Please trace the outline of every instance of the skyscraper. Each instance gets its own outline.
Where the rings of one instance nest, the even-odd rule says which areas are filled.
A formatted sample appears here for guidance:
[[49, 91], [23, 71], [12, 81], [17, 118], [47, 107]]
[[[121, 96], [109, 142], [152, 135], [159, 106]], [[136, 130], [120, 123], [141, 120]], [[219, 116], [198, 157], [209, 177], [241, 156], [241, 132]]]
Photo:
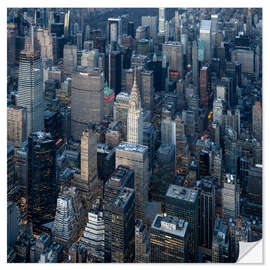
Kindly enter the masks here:
[[104, 223], [103, 212], [102, 212], [97, 209], [94, 209], [88, 212], [88, 221], [86, 225], [82, 236], [79, 242], [83, 244], [87, 247], [88, 251], [88, 255], [91, 259], [91, 262], [104, 262], [104, 250], [105, 228]]
[[200, 232], [199, 233], [199, 245], [211, 250], [212, 244], [213, 228], [215, 220], [215, 187], [211, 178], [203, 178], [201, 181], [201, 187], [199, 199], [200, 210], [199, 215]]
[[112, 240], [111, 244], [112, 250], [112, 262], [119, 263], [128, 263], [133, 262], [135, 254], [135, 243], [134, 239], [135, 235], [135, 198], [134, 189], [129, 188], [125, 187], [118, 196], [115, 200], [112, 205], [112, 221], [111, 225], [112, 235]]
[[159, 19], [158, 32], [161, 34], [165, 34], [165, 8], [159, 8]]
[[56, 171], [56, 146], [49, 133], [39, 132], [35, 132], [30, 135], [28, 139], [28, 191], [27, 189], [28, 200], [27, 204], [28, 208], [27, 213], [28, 221], [32, 223], [34, 231], [38, 231], [40, 225], [51, 221], [54, 219], [56, 206], [57, 194]]
[[97, 141], [96, 134], [94, 130], [90, 128], [90, 129], [83, 131], [81, 138], [81, 170], [80, 174], [74, 174], [74, 178], [72, 180], [72, 185], [76, 186], [81, 194], [81, 198], [87, 210], [90, 210], [92, 202], [99, 197], [102, 197], [102, 182], [98, 179], [97, 166]]
[[230, 218], [231, 219], [236, 222], [236, 219], [239, 215], [240, 208], [239, 207], [239, 190], [238, 186], [236, 182], [236, 175], [228, 174], [226, 174], [226, 178], [224, 180], [224, 186], [222, 189], [222, 196], [223, 204], [222, 202], [223, 208], [223, 218], [225, 222], [228, 222]]
[[128, 115], [127, 124], [127, 140], [129, 143], [142, 144], [143, 142], [143, 120], [141, 104], [141, 100], [139, 88], [138, 89], [136, 78], [136, 69], [135, 72], [134, 81], [130, 96], [129, 103]]
[[8, 144], [11, 144], [15, 146], [15, 147], [19, 147], [24, 140], [26, 140], [26, 123], [27, 125], [26, 118], [26, 109], [22, 107], [11, 105], [7, 107], [7, 128]]
[[[19, 74], [18, 83], [18, 94], [17, 105], [25, 108], [27, 117], [27, 137], [33, 132], [42, 130], [44, 126], [43, 107], [43, 88], [42, 77], [43, 71], [39, 48], [38, 48], [36, 40], [35, 41], [33, 32], [32, 34], [32, 38], [26, 38], [25, 44], [25, 48], [20, 54]], [[32, 29], [32, 32], [35, 31]]]
[[156, 164], [155, 169], [154, 167], [153, 186], [157, 197], [156, 200], [159, 200], [164, 201], [167, 189], [168, 189], [169, 185], [170, 184], [174, 184], [175, 182], [175, 146], [170, 144], [161, 144], [157, 151]]
[[212, 44], [212, 40], [211, 33], [212, 33], [211, 20], [202, 20], [200, 24], [200, 40], [204, 41], [205, 43], [205, 58], [203, 58], [207, 61], [211, 60], [212, 54], [211, 48]]
[[195, 39], [192, 44], [192, 76], [193, 84], [198, 87], [199, 81], [199, 76], [198, 59], [198, 49], [197, 42]]
[[112, 230], [111, 232], [112, 218], [112, 205], [115, 200], [124, 187], [134, 188], [134, 171], [125, 166], [119, 165], [112, 174], [108, 180], [105, 185], [104, 192], [104, 208], [103, 212], [104, 212], [105, 235], [105, 262], [111, 262], [111, 246], [112, 242], [111, 238]]
[[157, 17], [155, 16], [142, 16], [141, 21], [142, 22], [141, 25], [144, 26], [149, 26], [150, 33], [150, 37], [152, 38], [155, 43], [157, 39], [157, 26], [158, 28], [157, 21]]
[[73, 70], [77, 65], [77, 46], [75, 45], [65, 44], [64, 46], [63, 55], [63, 59], [64, 73], [70, 75], [72, 74]]
[[256, 139], [260, 142], [262, 142], [262, 109], [261, 104], [258, 100], [252, 108], [252, 130]]
[[71, 115], [71, 132], [72, 136], [75, 140], [79, 139], [83, 131], [83, 130], [87, 128], [89, 123], [94, 123], [99, 124], [104, 118], [104, 78], [103, 71], [98, 68], [94, 68], [84, 67], [78, 66], [74, 71], [72, 75], [71, 104], [72, 108]]
[[168, 215], [177, 217], [185, 220], [189, 223], [190, 235], [189, 255], [188, 258], [191, 262], [195, 262], [199, 258], [196, 258], [197, 254], [198, 236], [198, 191], [192, 189], [174, 185], [170, 185], [167, 191], [165, 201], [166, 201], [165, 210]]
[[179, 72], [179, 78], [182, 78], [183, 74], [183, 50], [183, 46], [181, 42], [168, 42], [163, 44], [162, 45], [162, 52], [164, 56], [165, 54], [167, 58], [169, 63], [169, 68], [170, 70], [175, 72]]
[[114, 106], [113, 113], [114, 121], [121, 121], [123, 126], [122, 132], [125, 139], [127, 138], [127, 123], [129, 106], [129, 102], [130, 96], [128, 93], [124, 92], [120, 92], [116, 97], [114, 102]]
[[132, 143], [122, 142], [116, 147], [116, 166], [121, 165], [127, 166], [134, 170], [134, 178], [135, 200], [135, 215], [136, 219], [144, 219], [144, 211], [148, 197], [149, 173], [148, 148], [147, 146], [140, 145]]
[[108, 39], [110, 44], [114, 43], [112, 42], [116, 42], [120, 44], [121, 44], [122, 32], [122, 21], [120, 17], [118, 18], [108, 18]]
[[157, 214], [152, 224], [150, 231], [150, 238], [151, 248], [150, 263], [182, 263], [187, 262], [188, 243], [189, 233], [189, 224], [187, 221], [171, 216], [162, 216]]
[[200, 106], [207, 109], [209, 104], [209, 89], [210, 91], [209, 82], [209, 75], [210, 77], [209, 71], [209, 67], [207, 66], [203, 66], [200, 71]]

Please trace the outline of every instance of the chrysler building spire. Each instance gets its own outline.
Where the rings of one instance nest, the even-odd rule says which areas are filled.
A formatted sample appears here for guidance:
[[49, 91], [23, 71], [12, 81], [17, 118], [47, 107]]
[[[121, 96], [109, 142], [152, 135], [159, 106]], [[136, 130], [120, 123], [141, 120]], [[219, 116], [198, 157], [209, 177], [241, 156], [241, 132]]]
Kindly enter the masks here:
[[142, 114], [141, 101], [139, 88], [138, 88], [136, 80], [136, 68], [135, 66], [134, 73], [135, 71], [133, 86], [131, 92], [131, 96], [129, 102], [128, 116], [127, 125], [127, 141], [133, 143], [142, 144], [143, 139], [142, 136], [143, 123]]

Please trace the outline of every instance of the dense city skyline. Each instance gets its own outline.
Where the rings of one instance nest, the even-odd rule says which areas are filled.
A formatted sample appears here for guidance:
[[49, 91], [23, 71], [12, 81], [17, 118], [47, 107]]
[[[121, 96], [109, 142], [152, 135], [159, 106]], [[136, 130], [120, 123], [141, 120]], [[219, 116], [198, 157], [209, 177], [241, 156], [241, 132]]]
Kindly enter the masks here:
[[44, 263], [229, 263], [237, 261], [239, 254], [239, 242], [253, 242], [262, 239], [262, 147], [263, 143], [262, 124], [262, 8], [7, 8], [7, 210], [7, 262]]

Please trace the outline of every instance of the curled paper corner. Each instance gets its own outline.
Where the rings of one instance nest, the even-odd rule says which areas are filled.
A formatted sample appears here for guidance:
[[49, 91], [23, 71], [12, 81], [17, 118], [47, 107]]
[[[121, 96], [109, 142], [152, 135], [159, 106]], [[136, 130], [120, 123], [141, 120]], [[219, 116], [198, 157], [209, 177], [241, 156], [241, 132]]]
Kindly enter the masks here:
[[261, 239], [261, 240], [253, 242], [239, 242], [239, 256], [237, 262], [237, 263], [242, 264], [254, 263], [263, 264], [263, 239]]

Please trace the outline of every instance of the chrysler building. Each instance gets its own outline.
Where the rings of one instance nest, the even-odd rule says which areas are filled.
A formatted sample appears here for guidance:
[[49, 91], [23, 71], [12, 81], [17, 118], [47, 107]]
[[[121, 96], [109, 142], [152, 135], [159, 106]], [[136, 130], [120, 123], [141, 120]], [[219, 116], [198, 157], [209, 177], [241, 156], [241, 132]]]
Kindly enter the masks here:
[[128, 115], [127, 126], [127, 141], [130, 143], [142, 144], [143, 142], [143, 120], [141, 103], [141, 99], [139, 89], [137, 85], [136, 78], [136, 67], [135, 69], [134, 81], [133, 86], [131, 92], [129, 103]]

